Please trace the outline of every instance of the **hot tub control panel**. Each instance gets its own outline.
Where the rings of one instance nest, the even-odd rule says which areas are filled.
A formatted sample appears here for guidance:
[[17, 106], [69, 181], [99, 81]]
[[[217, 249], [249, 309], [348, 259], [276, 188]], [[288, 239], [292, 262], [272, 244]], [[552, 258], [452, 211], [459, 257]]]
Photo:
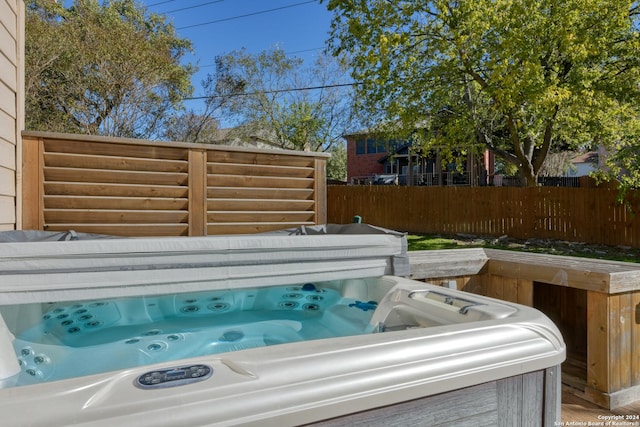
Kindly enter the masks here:
[[213, 372], [212, 368], [206, 365], [196, 364], [197, 365], [184, 366], [146, 372], [138, 377], [135, 382], [136, 386], [145, 389], [151, 389], [164, 388], [184, 385], [205, 380], [211, 376]]

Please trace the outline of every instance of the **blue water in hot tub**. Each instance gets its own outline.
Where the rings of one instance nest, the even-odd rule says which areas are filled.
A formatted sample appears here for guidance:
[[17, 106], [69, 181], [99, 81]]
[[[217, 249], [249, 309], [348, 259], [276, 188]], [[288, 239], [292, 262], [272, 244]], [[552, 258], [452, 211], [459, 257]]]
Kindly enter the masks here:
[[309, 283], [298, 286], [287, 286], [142, 297], [46, 304], [44, 315], [38, 323], [16, 335], [14, 346], [22, 368], [17, 385], [33, 384], [187, 358], [285, 343], [368, 333], [373, 331], [369, 324], [375, 305], [375, 301], [363, 302], [343, 297], [336, 289]]

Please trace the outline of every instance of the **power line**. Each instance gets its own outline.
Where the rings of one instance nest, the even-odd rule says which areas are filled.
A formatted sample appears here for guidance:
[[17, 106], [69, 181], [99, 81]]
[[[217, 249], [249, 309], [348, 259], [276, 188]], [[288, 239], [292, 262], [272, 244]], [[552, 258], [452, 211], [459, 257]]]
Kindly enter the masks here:
[[146, 6], [148, 7], [152, 7], [163, 4], [168, 3], [175, 1], [176, 0], [165, 0], [160, 2], [148, 5]]
[[205, 6], [216, 3], [219, 3], [225, 0], [214, 0], [216, 1], [212, 1], [205, 3], [196, 5], [173, 10], [161, 13], [168, 14], [169, 14], [186, 10], [188, 10], [200, 7]]
[[230, 97], [241, 96], [250, 96], [260, 94], [262, 93], [267, 94], [275, 94], [280, 93], [301, 91], [314, 90], [333, 88], [353, 86], [359, 85], [362, 83], [354, 82], [349, 83], [325, 85], [303, 87], [299, 88], [279, 89], [270, 90], [253, 92], [224, 95], [201, 96], [182, 98], [186, 101], [193, 100], [200, 100], [212, 98], [220, 98], [230, 96]]
[[302, 53], [324, 49], [324, 47], [318, 47], [316, 48], [312, 48], [295, 51], [289, 52], [285, 52], [285, 55], [293, 55], [298, 53]]
[[316, 0], [307, 1], [289, 5], [271, 9], [240, 15], [221, 19], [198, 24], [191, 25], [177, 28], [175, 29], [180, 30], [187, 29], [196, 27], [218, 23], [232, 20], [244, 18], [257, 15], [271, 12], [299, 6], [312, 3], [316, 3], [318, 1]]

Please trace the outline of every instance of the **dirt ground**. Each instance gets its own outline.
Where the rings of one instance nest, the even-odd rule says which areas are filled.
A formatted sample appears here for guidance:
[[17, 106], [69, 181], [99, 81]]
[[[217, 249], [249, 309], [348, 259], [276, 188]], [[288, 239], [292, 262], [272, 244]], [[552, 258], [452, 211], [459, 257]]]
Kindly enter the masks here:
[[614, 260], [630, 262], [640, 262], [640, 249], [622, 246], [616, 246], [596, 245], [578, 242], [565, 241], [542, 239], [536, 239], [520, 240], [511, 238], [508, 236], [502, 236], [498, 238], [477, 236], [461, 234], [457, 234], [452, 236], [441, 236], [454, 240], [458, 246], [483, 247], [499, 249], [514, 250], [562, 255]]

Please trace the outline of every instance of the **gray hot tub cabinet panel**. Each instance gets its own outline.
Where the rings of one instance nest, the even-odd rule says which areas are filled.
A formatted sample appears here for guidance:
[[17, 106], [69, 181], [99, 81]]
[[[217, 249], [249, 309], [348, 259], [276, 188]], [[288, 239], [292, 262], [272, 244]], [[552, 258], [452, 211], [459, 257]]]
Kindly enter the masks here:
[[561, 421], [560, 384], [560, 366], [473, 386], [419, 399], [381, 407], [307, 425], [317, 427], [329, 427], [348, 426], [353, 427], [428, 426], [432, 427], [445, 426], [474, 426], [525, 427], [554, 426]]

